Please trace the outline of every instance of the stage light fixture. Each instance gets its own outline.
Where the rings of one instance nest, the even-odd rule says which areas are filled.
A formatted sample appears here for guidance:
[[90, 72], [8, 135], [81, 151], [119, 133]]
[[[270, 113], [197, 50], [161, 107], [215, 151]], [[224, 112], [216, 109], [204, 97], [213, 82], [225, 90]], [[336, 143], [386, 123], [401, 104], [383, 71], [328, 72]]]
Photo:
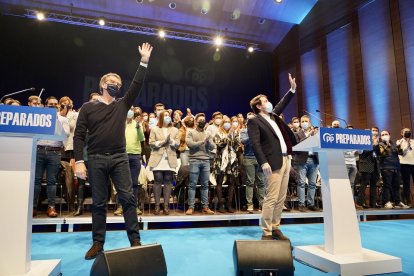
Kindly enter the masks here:
[[170, 2], [169, 5], [170, 10], [171, 9], [175, 9], [176, 7], [176, 3], [174, 2]]
[[248, 52], [252, 53], [254, 50], [255, 49], [251, 46], [248, 47]]
[[143, 0], [137, 0], [135, 1], [139, 4], [143, 3]]
[[37, 12], [36, 17], [39, 21], [41, 21], [45, 19], [45, 14], [42, 12]]
[[262, 25], [263, 24], [264, 24], [266, 20], [263, 18], [262, 18], [258, 20], [258, 24]]
[[278, 4], [282, 2], [282, 0], [274, 0], [276, 4], [277, 3]]
[[159, 37], [161, 38], [165, 38], [165, 34], [166, 35], [165, 31], [161, 30], [158, 32]]
[[98, 20], [98, 24], [101, 26], [104, 26], [105, 24], [105, 20], [101, 18]]
[[217, 47], [216, 50], [216, 52], [219, 52], [220, 49]]
[[204, 8], [202, 8], [201, 11], [202, 14], [207, 14], [208, 12], [208, 10]]
[[223, 38], [219, 36], [217, 36], [214, 40], [215, 45], [217, 46], [221, 46], [223, 43]]

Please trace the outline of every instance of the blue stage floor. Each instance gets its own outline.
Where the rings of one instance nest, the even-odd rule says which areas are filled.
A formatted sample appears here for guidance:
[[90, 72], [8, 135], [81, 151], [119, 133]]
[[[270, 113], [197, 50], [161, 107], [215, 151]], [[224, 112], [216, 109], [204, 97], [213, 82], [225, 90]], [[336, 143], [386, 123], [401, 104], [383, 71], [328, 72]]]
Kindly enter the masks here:
[[[234, 275], [233, 259], [232, 254], [234, 240], [252, 240], [259, 239], [261, 235], [261, 229], [257, 226], [250, 226], [246, 227], [236, 227], [160, 230], [153, 230], [141, 231], [141, 237], [144, 244], [155, 243], [160, 243], [163, 248], [167, 265], [168, 275], [209, 275]], [[91, 232], [77, 232], [73, 233], [49, 233], [33, 234], [32, 245], [32, 260], [62, 259], [62, 275], [89, 275], [90, 268], [93, 262], [84, 260], [84, 255], [91, 245]], [[397, 220], [395, 221], [380, 221], [360, 223], [363, 247], [402, 258], [403, 272], [388, 275], [414, 275], [414, 220]], [[291, 239], [293, 246], [319, 244], [323, 244], [323, 224], [296, 224], [282, 226], [283, 232]], [[105, 250], [115, 249], [129, 246], [125, 231], [111, 231], [107, 233]], [[295, 261], [295, 275], [333, 275], [319, 271]]]

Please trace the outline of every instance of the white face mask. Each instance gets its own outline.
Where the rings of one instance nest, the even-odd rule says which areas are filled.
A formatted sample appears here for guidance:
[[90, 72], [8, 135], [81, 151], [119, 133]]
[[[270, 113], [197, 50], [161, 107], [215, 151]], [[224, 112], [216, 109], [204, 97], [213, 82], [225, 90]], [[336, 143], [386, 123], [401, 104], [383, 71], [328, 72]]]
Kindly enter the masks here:
[[390, 138], [390, 136], [388, 135], [383, 135], [385, 136], [381, 136], [381, 140], [385, 142], [389, 142]]
[[273, 106], [271, 102], [267, 102], [265, 106], [265, 111], [269, 113], [271, 113], [273, 110]]
[[307, 122], [302, 122], [301, 125], [302, 129], [306, 129], [304, 130], [308, 129], [309, 125], [309, 123]]
[[144, 121], [148, 121], [148, 116], [145, 116], [143, 117]]
[[215, 119], [214, 124], [215, 122], [215, 125], [219, 126], [221, 123], [222, 119]]
[[226, 130], [229, 130], [231, 128], [231, 124], [228, 122], [227, 122], [223, 124], [223, 128]]
[[164, 119], [164, 124], [166, 124], [167, 125], [171, 123], [171, 117], [167, 116], [165, 116]]
[[134, 115], [134, 111], [130, 110], [128, 110], [127, 117], [128, 119], [132, 119]]
[[239, 122], [232, 122], [232, 126], [235, 128], [237, 128], [239, 124], [237, 123]]
[[155, 118], [150, 118], [149, 121], [149, 125], [151, 126], [155, 126], [157, 122], [157, 119]]
[[292, 124], [294, 128], [299, 128], [300, 124], [301, 123], [296, 122], [298, 123], [294, 123]]

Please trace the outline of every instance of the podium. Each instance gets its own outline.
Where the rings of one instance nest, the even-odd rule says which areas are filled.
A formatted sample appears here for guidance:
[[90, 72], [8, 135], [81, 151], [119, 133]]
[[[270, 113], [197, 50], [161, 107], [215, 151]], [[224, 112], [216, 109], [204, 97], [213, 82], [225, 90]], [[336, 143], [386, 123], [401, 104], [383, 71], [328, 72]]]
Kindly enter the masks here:
[[318, 152], [320, 172], [321, 176], [324, 225], [324, 245], [295, 246], [295, 258], [327, 272], [332, 272], [344, 275], [366, 275], [396, 272], [402, 271], [401, 258], [362, 248], [360, 234], [353, 197], [344, 159], [343, 152], [349, 150], [372, 150], [371, 132], [366, 130], [359, 130], [331, 128], [320, 128], [319, 132], [293, 147], [293, 151], [309, 151]]
[[31, 261], [32, 227], [32, 220], [35, 170], [37, 141], [40, 139], [61, 141], [67, 138], [57, 118], [57, 109], [32, 107], [0, 105], [0, 177], [2, 189], [2, 198], [0, 202], [0, 219], [1, 223], [0, 232], [0, 275], [60, 275], [60, 260]]

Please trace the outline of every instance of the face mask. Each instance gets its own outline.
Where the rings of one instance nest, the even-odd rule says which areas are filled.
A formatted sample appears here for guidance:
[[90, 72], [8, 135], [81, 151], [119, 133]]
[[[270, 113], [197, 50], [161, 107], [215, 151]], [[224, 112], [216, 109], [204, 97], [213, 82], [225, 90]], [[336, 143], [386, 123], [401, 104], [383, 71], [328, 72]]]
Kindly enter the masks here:
[[186, 123], [186, 126], [190, 128], [193, 128], [194, 126], [194, 122], [192, 121], [190, 121]]
[[378, 131], [372, 131], [372, 135], [374, 136], [378, 136]]
[[239, 127], [238, 126], [238, 122], [232, 122], [232, 126], [235, 128]]
[[220, 124], [222, 120], [223, 119], [215, 119], [214, 123], [218, 126], [219, 124], [220, 126]]
[[404, 134], [404, 138], [410, 138], [411, 136], [411, 132], [405, 132]]
[[155, 118], [151, 118], [149, 119], [149, 123], [151, 126], [155, 126], [157, 122], [157, 119]]
[[135, 113], [131, 110], [128, 110], [127, 117], [129, 119], [133, 118], [134, 114]]
[[390, 138], [390, 136], [389, 135], [385, 135], [381, 137], [381, 140], [385, 142], [389, 142]]
[[144, 121], [148, 121], [148, 116], [145, 116], [143, 117]]
[[168, 124], [167, 125], [171, 123], [171, 117], [167, 116], [165, 117], [164, 118], [164, 124]]
[[268, 113], [271, 113], [273, 109], [273, 107], [272, 103], [268, 102], [267, 102], [264, 110]]
[[331, 128], [339, 128], [339, 126], [335, 125]]
[[229, 130], [231, 128], [231, 124], [227, 122], [223, 124], [223, 128], [226, 130]]
[[156, 111], [156, 115], [158, 119], [159, 118], [162, 111]]
[[200, 121], [198, 122], [198, 126], [200, 129], [204, 129], [204, 128], [206, 124], [206, 122], [204, 121]]
[[309, 123], [308, 122], [305, 122], [301, 123], [301, 125], [302, 129], [306, 129], [305, 130], [309, 127]]
[[293, 127], [295, 128], [299, 128], [300, 124], [298, 123], [293, 123]]
[[53, 108], [58, 109], [58, 106], [48, 106], [48, 108]]
[[120, 92], [120, 88], [117, 85], [113, 84], [107, 84], [107, 89], [108, 93], [111, 97], [115, 97], [119, 96]]

